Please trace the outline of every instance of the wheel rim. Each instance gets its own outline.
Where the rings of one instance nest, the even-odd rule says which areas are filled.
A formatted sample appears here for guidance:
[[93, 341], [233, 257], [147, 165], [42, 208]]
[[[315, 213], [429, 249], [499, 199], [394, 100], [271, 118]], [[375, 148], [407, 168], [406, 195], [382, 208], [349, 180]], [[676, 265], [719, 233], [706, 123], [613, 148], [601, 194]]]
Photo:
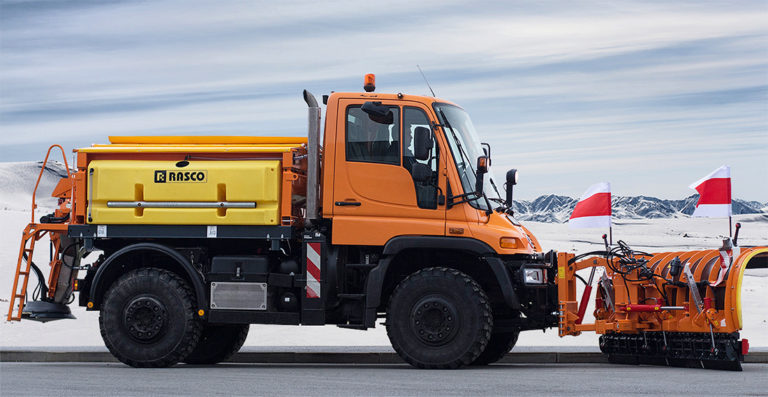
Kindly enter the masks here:
[[439, 346], [444, 345], [453, 340], [459, 328], [459, 319], [456, 308], [450, 301], [438, 296], [427, 296], [418, 301], [413, 307], [411, 314], [411, 328], [420, 341], [431, 346]]
[[128, 333], [134, 340], [145, 343], [151, 342], [164, 334], [168, 323], [166, 307], [156, 298], [145, 296], [135, 298], [129, 302], [124, 312], [123, 321]]

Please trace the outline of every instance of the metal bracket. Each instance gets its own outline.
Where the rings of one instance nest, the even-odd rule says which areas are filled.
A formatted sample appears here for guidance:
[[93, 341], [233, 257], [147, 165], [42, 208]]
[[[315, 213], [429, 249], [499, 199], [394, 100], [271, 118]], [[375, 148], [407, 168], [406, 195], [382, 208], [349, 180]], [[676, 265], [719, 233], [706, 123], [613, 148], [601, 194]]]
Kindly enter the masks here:
[[611, 280], [606, 276], [605, 272], [603, 272], [600, 279], [599, 283], [604, 292], [605, 300], [608, 304], [610, 310], [615, 311], [615, 309], [612, 296], [613, 292], [613, 288], [611, 284]]
[[693, 275], [688, 264], [687, 261], [684, 265], [683, 271], [686, 277], [686, 281], [690, 290], [697, 309], [700, 314], [703, 309], [703, 302], [699, 292], [697, 284], [695, 283]]

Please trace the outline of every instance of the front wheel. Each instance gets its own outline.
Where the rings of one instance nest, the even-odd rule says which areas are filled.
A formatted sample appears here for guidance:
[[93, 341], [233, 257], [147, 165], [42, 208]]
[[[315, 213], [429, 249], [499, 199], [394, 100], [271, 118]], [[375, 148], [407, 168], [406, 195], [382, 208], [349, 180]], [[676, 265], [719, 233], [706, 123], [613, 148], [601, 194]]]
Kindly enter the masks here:
[[484, 351], [476, 360], [470, 364], [474, 366], [481, 366], [494, 363], [502, 359], [508, 353], [512, 350], [518, 339], [519, 331], [511, 332], [493, 333]]
[[386, 326], [388, 335], [395, 351], [408, 363], [419, 368], [443, 369], [456, 368], [470, 364], [479, 357], [485, 348], [491, 335], [493, 320], [488, 298], [480, 285], [469, 276], [455, 269], [436, 267], [421, 270], [409, 276], [398, 285], [392, 294], [388, 305]]
[[134, 367], [167, 367], [175, 364], [186, 357], [195, 347], [200, 337], [202, 325], [195, 315], [194, 310], [195, 299], [191, 290], [185, 281], [172, 272], [156, 268], [142, 268], [123, 274], [109, 289], [105, 295], [99, 319], [101, 334], [107, 348], [121, 362]]
[[247, 337], [250, 325], [248, 324], [228, 324], [226, 325], [206, 325], [197, 346], [183, 361], [188, 364], [203, 364], [212, 365], [226, 360], [238, 352], [244, 343]]

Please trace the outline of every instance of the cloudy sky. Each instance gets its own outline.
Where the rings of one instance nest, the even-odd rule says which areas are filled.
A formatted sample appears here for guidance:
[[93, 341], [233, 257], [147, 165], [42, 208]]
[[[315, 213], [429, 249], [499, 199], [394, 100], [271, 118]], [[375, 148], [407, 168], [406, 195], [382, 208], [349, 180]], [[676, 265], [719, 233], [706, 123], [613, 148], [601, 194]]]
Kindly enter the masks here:
[[37, 160], [51, 142], [73, 147], [106, 141], [108, 135], [170, 134], [261, 135], [304, 135], [307, 111], [300, 94], [305, 87], [318, 96], [334, 91], [361, 91], [364, 73], [377, 74], [377, 92], [429, 93], [415, 65], [423, 67], [437, 95], [460, 104], [470, 113], [482, 137], [492, 144], [496, 174], [515, 166], [522, 176], [515, 197], [528, 198], [550, 193], [578, 196], [592, 183], [610, 180], [615, 195], [651, 195], [663, 198], [682, 198], [694, 192], [686, 186], [723, 164], [732, 166], [734, 197], [768, 202], [768, 2], [707, 2], [541, 1], [484, 3], [460, 1], [317, 2], [69, 1], [0, 1], [0, 151], [3, 161]]

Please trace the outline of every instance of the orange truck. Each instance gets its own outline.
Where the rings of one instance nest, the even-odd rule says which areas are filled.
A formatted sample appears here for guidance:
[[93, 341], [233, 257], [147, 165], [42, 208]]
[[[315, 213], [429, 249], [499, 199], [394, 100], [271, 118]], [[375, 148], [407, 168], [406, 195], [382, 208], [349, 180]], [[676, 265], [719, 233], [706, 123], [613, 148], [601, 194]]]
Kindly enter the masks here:
[[[601, 348], [612, 361], [739, 369], [749, 344], [738, 336], [741, 329], [740, 284], [747, 264], [767, 265], [768, 247], [741, 248], [729, 238], [720, 250], [650, 254], [634, 251], [623, 243], [584, 255], [546, 252], [531, 232], [513, 217], [512, 192], [518, 173], [510, 169], [503, 184], [490, 176], [491, 147], [481, 142], [466, 111], [453, 103], [432, 97], [375, 93], [373, 75], [366, 76], [365, 92], [323, 95], [326, 113], [321, 133], [321, 108], [312, 94], [303, 92], [309, 111], [307, 137], [149, 136], [110, 137], [110, 143], [75, 150], [77, 162], [52, 193], [61, 206], [36, 221], [34, 197], [31, 222], [23, 233], [7, 320], [47, 321], [72, 317], [68, 304], [75, 301], [98, 314], [101, 333], [108, 349], [118, 360], [135, 367], [166, 367], [180, 362], [213, 364], [227, 359], [242, 346], [251, 324], [327, 325], [366, 330], [383, 318], [393, 347], [405, 361], [419, 368], [452, 368], [493, 363], [510, 351], [522, 331], [557, 327], [561, 336], [590, 331], [601, 333]], [[48, 279], [32, 260], [36, 240], [49, 236], [51, 250]], [[594, 324], [583, 321], [595, 273], [586, 282], [576, 271], [601, 268], [595, 300]], [[29, 299], [27, 287], [32, 273], [37, 275], [39, 293]], [[585, 283], [583, 298], [577, 299], [577, 279]]]

